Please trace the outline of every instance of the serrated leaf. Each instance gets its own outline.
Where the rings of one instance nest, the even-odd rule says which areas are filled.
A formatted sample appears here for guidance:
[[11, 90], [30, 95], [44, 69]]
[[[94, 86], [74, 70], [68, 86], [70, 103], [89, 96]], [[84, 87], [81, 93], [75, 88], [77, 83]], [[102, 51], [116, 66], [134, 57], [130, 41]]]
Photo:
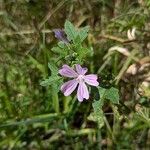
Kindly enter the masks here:
[[67, 35], [67, 37], [69, 41], [73, 40], [73, 42], [76, 38], [78, 34], [74, 26], [71, 22], [67, 20], [65, 23], [65, 29], [64, 30]]
[[98, 127], [101, 128], [102, 128], [104, 124], [103, 115], [104, 115], [102, 109], [102, 105], [101, 100], [97, 101], [94, 101], [92, 104], [94, 110], [94, 114], [96, 118], [98, 123]]
[[57, 75], [58, 73], [58, 69], [56, 65], [52, 62], [50, 62], [49, 61], [48, 66], [51, 71], [52, 76], [53, 75]]
[[39, 84], [42, 86], [47, 86], [53, 84], [59, 80], [61, 78], [58, 76], [53, 76], [49, 77], [48, 79], [46, 79]]
[[65, 55], [66, 53], [66, 51], [65, 50], [60, 48], [61, 47], [53, 47], [51, 50], [55, 53]]
[[87, 26], [83, 28], [79, 31], [80, 40], [81, 42], [87, 37], [89, 29], [89, 26]]
[[105, 97], [105, 96], [107, 89], [100, 87], [98, 87], [100, 96], [100, 99], [104, 99]]
[[80, 47], [81, 41], [80, 36], [78, 34], [74, 40], [75, 45], [78, 47]]
[[60, 79], [53, 83], [52, 84], [52, 88], [56, 91], [54, 92], [59, 92], [60, 88], [63, 83], [63, 79], [60, 78]]
[[95, 122], [97, 121], [97, 119], [94, 113], [95, 112], [91, 112], [89, 116], [86, 118], [89, 120]]
[[110, 100], [112, 103], [117, 104], [119, 103], [119, 90], [113, 87], [111, 87], [111, 88], [107, 90], [105, 98]]
[[103, 102], [104, 99], [107, 99], [111, 101], [112, 103], [117, 104], [119, 103], [119, 90], [113, 87], [112, 87], [109, 89], [104, 89], [106, 88], [99, 87], [98, 90], [99, 88], [100, 98]]
[[58, 46], [63, 49], [65, 47], [65, 43], [61, 41], [59, 43], [58, 41]]
[[89, 51], [87, 48], [81, 47], [78, 49], [78, 54], [80, 59], [85, 58], [83, 57], [87, 57], [86, 56]]

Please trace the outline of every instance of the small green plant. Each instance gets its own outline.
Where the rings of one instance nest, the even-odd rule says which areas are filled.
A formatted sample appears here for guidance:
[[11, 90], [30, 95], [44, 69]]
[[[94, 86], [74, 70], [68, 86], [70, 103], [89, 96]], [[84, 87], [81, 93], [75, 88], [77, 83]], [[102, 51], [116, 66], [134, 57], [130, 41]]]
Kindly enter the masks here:
[[[98, 82], [98, 80], [97, 82], [98, 76], [94, 74], [86, 75], [85, 75], [87, 72], [87, 68], [83, 68], [79, 65], [85, 64], [84, 63], [89, 60], [87, 59], [88, 55], [92, 55], [94, 53], [88, 48], [83, 47], [83, 43], [86, 38], [88, 35], [89, 28], [88, 26], [81, 29], [77, 29], [70, 21], [66, 21], [65, 24], [64, 30], [56, 29], [55, 31], [54, 29], [55, 37], [60, 40], [56, 46], [52, 48], [53, 52], [58, 55], [58, 60], [53, 62], [49, 62], [48, 66], [51, 72], [51, 76], [43, 81], [41, 83], [42, 86], [46, 86], [50, 85], [52, 90], [55, 95], [53, 101], [57, 104], [55, 109], [58, 113], [59, 107], [59, 101], [61, 100], [58, 96], [59, 89], [63, 92], [65, 96], [69, 96], [78, 86], [77, 93], [77, 99], [81, 102], [85, 99], [91, 99], [90, 97], [90, 93], [91, 89], [86, 85], [96, 86], [98, 90], [96, 91], [100, 96], [98, 100], [92, 99], [93, 100], [93, 104], [92, 104], [94, 112], [93, 114], [94, 120], [98, 122], [98, 126], [102, 128], [103, 122], [103, 116], [104, 116], [103, 112], [102, 107], [105, 101], [108, 100], [112, 103], [114, 104], [118, 104], [119, 102], [119, 92], [117, 88], [112, 87], [108, 89], [102, 88]], [[63, 78], [64, 77], [65, 77], [73, 78], [69, 81], [63, 84]], [[74, 67], [75, 65], [75, 70], [72, 69], [74, 68], [69, 67], [68, 64]], [[60, 70], [58, 66], [62, 65], [63, 63], [63, 66]], [[60, 75], [64, 76], [63, 77], [61, 77]]]

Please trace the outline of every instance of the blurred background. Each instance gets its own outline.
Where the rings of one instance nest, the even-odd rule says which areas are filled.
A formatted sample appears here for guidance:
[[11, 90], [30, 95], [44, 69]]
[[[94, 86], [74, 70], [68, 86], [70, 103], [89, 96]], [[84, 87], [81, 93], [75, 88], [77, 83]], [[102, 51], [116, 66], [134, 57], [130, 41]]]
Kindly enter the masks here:
[[[19, 149], [63, 149], [67, 150], [74, 149], [119, 149], [149, 149], [150, 145], [150, 0], [0, 0], [0, 149], [4, 150]], [[88, 101], [79, 104], [77, 100], [71, 97], [64, 97], [61, 92], [54, 96], [51, 87], [44, 87], [40, 86], [40, 82], [51, 74], [48, 68], [48, 62], [58, 57], [51, 49], [58, 41], [51, 30], [59, 28], [63, 30], [66, 19], [70, 20], [77, 28], [83, 27], [87, 25], [90, 26], [90, 31], [84, 45], [93, 51], [93, 55], [86, 59], [85, 66], [89, 67], [89, 72], [97, 73], [100, 81], [100, 86], [107, 88], [114, 86], [119, 89], [120, 101], [119, 105], [113, 105], [108, 102], [103, 106], [104, 116], [104, 123], [99, 129], [96, 122], [90, 114], [93, 112], [92, 103], [92, 98]], [[59, 110], [55, 108], [55, 103], [52, 99], [53, 96], [59, 98]]]

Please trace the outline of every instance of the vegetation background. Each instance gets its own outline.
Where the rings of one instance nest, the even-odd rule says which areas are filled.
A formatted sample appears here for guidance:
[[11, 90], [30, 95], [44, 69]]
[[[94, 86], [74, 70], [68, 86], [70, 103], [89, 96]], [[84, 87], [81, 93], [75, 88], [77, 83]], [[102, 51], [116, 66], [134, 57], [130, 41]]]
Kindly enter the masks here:
[[[150, 149], [150, 65], [150, 0], [0, 0], [0, 149], [57, 149], [116, 149]], [[57, 55], [50, 49], [59, 41], [54, 36], [53, 29], [64, 28], [64, 24], [66, 19], [71, 21], [77, 28], [83, 27], [87, 25], [90, 26], [90, 31], [84, 45], [94, 51], [93, 55], [87, 59], [84, 65], [88, 67], [90, 72], [97, 73], [100, 79], [100, 86], [107, 88], [114, 86], [119, 89], [120, 103], [115, 105], [106, 101], [103, 107], [104, 117], [103, 116], [104, 124], [99, 128], [97, 122], [89, 116], [93, 112], [92, 103], [92, 99], [80, 103], [71, 97], [64, 97], [60, 91], [58, 95], [54, 95], [51, 87], [44, 87], [40, 86], [40, 82], [51, 74], [48, 65], [49, 61], [57, 59]], [[59, 108], [53, 99], [54, 97], [59, 99]]]

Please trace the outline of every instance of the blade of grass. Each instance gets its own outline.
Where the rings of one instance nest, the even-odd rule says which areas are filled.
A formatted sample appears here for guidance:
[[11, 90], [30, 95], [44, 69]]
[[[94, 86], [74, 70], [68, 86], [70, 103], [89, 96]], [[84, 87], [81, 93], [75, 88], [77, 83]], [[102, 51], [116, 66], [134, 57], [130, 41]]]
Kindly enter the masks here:
[[31, 117], [33, 118], [29, 118], [25, 120], [17, 121], [12, 120], [8, 121], [7, 122], [0, 125], [0, 128], [12, 126], [17, 126], [28, 125], [36, 123], [42, 123], [49, 122], [55, 118], [55, 119], [60, 117], [61, 116], [56, 113], [52, 113], [54, 114], [47, 114]]
[[137, 50], [134, 49], [131, 53], [131, 54], [127, 59], [120, 71], [116, 78], [114, 79], [116, 80], [115, 84], [117, 85], [121, 79], [123, 75], [127, 69], [133, 59], [133, 57], [137, 54]]
[[62, 0], [57, 6], [57, 7], [53, 9], [53, 10], [48, 12], [48, 13], [45, 17], [41, 22], [39, 25], [39, 29], [41, 29], [45, 23], [46, 23], [49, 18], [50, 20], [50, 17], [60, 9], [65, 3], [66, 2], [69, 0]]
[[[59, 110], [59, 102], [58, 93], [54, 90], [52, 90], [52, 96], [53, 106], [56, 113], [57, 113], [61, 112]], [[54, 88], [53, 87], [53, 89], [54, 89]]]

